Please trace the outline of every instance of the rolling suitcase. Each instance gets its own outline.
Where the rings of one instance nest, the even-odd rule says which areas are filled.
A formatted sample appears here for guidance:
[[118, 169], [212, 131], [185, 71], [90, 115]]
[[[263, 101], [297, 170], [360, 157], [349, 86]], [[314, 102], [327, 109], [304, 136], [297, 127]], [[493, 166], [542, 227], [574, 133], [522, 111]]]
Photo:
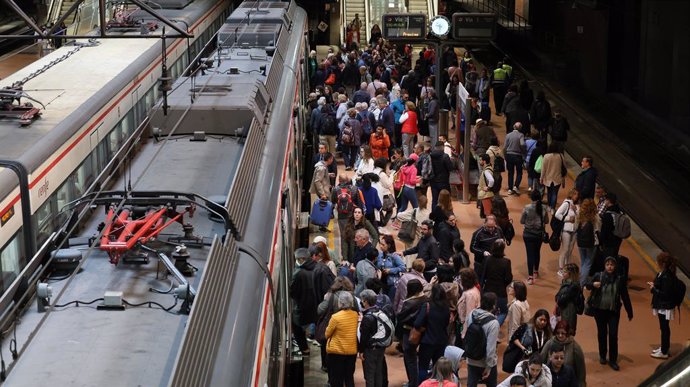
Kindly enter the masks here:
[[323, 200], [319, 199], [314, 202], [310, 215], [311, 223], [318, 226], [325, 227], [329, 225], [333, 212], [333, 203], [327, 200]]

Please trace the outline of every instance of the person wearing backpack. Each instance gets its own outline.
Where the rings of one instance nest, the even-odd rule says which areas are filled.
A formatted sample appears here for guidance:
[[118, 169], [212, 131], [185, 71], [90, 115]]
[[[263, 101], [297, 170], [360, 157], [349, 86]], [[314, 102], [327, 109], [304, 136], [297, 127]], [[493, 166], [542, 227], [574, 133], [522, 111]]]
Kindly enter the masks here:
[[388, 316], [384, 313], [376, 306], [377, 296], [375, 292], [369, 289], [361, 291], [360, 297], [363, 307], [363, 314], [359, 329], [359, 339], [358, 350], [362, 359], [364, 377], [367, 387], [382, 387], [384, 379], [387, 379], [387, 373], [384, 375], [384, 355], [385, 349], [391, 344], [394, 329], [391, 321]]
[[485, 292], [481, 298], [480, 307], [472, 311], [469, 315], [466, 321], [468, 325], [467, 332], [464, 337], [465, 351], [468, 367], [468, 372], [467, 387], [476, 387], [478, 383], [482, 382], [488, 387], [496, 387], [497, 383], [497, 362], [498, 358], [496, 350], [496, 345], [498, 337], [499, 325], [493, 313], [495, 309], [497, 300], [496, 294], [491, 292]]
[[584, 309], [584, 299], [579, 279], [579, 269], [577, 264], [573, 263], [567, 263], [562, 270], [562, 281], [558, 292], [555, 297], [557, 308], [557, 313], [561, 321], [567, 321], [570, 330], [569, 334], [575, 336], [577, 327], [577, 318], [578, 314], [582, 314]]
[[342, 153], [346, 171], [354, 168], [361, 144], [361, 139], [363, 131], [361, 123], [355, 118], [357, 113], [354, 108], [347, 111], [348, 118], [346, 119], [341, 131], [340, 132], [340, 138]]
[[450, 318], [450, 312], [449, 303], [443, 287], [434, 280], [432, 282], [431, 295], [429, 301], [422, 304], [420, 307], [414, 322], [414, 328], [424, 332], [421, 338], [418, 355], [419, 363], [418, 384], [427, 379], [428, 375], [428, 366], [431, 360], [432, 366], [444, 353], [445, 348], [448, 343], [448, 326]]
[[653, 282], [647, 282], [652, 294], [652, 313], [658, 317], [661, 334], [661, 346], [650, 353], [650, 356], [659, 359], [668, 359], [670, 355], [669, 353], [670, 343], [670, 321], [675, 318], [674, 308], [680, 307], [685, 296], [686, 287], [676, 276], [677, 263], [677, 259], [673, 256], [666, 252], [661, 252], [656, 259], [658, 267], [662, 270], [657, 273]]
[[364, 202], [357, 187], [352, 184], [351, 179], [344, 173], [338, 176], [339, 183], [332, 191], [331, 196], [331, 200], [336, 210], [336, 216], [341, 238], [341, 254], [344, 259], [345, 257], [346, 245], [344, 236], [348, 221], [351, 217], [355, 208], [363, 208]]
[[[620, 234], [620, 230], [625, 216], [617, 202], [617, 195], [613, 193], [608, 193], [606, 199], [606, 209], [604, 213], [601, 217], [601, 231], [599, 236], [599, 240], [604, 257], [608, 257], [610, 256], [617, 257], [621, 246], [624, 234]], [[629, 229], [629, 218], [628, 221], [628, 231]]]
[[319, 142], [324, 142], [328, 144], [328, 150], [336, 150], [336, 137], [338, 134], [338, 130], [337, 121], [335, 117], [335, 113], [330, 105], [327, 103], [322, 106], [319, 118], [318, 116], [316, 127], [318, 128]]

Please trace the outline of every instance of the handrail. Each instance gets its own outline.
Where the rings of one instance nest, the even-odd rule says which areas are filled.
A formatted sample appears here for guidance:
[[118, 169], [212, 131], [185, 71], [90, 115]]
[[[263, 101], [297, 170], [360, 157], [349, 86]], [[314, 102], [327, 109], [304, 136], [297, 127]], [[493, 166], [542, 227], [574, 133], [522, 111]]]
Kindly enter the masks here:
[[346, 4], [347, 0], [343, 0], [339, 2], [340, 4], [340, 17], [343, 22], [340, 31], [340, 41], [341, 47], [346, 41], [348, 24], [346, 11], [346, 7], [345, 2]]
[[[365, 4], [364, 12], [365, 14], [364, 16], [365, 24], [366, 40], [365, 45], [367, 45], [371, 38], [370, 36], [371, 32], [371, 26], [370, 13], [371, 15], [370, 8], [370, 3], [369, 5], [370, 0], [364, 0]], [[360, 30], [360, 42], [357, 43], [361, 46], [361, 28]]]
[[64, 0], [58, 0], [58, 6], [54, 12], [58, 13], [56, 14], [51, 15], [51, 19], [49, 19], [53, 22], [57, 21], [57, 19], [61, 16], [62, 6], [64, 2]]
[[426, 0], [428, 13], [428, 17], [427, 19], [429, 20], [437, 15], [436, 4], [436, 0]]

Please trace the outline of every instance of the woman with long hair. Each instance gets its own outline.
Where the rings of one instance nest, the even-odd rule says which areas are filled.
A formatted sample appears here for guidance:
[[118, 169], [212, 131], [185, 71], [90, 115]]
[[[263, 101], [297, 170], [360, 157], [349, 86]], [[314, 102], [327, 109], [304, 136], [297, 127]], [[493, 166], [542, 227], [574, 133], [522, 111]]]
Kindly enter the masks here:
[[320, 241], [313, 244], [319, 249], [321, 259], [321, 263], [327, 266], [336, 277], [337, 275], [337, 271], [336, 264], [330, 256], [330, 254], [326, 244]]
[[497, 301], [496, 306], [497, 310], [496, 317], [501, 327], [506, 318], [508, 310], [507, 286], [513, 281], [512, 267], [510, 259], [506, 258], [505, 253], [506, 242], [502, 239], [498, 239], [493, 242], [491, 249], [491, 256], [487, 257], [483, 267], [483, 275], [482, 292], [494, 292], [497, 297]]
[[421, 305], [414, 323], [414, 327], [418, 330], [425, 328], [419, 347], [419, 363], [418, 382], [424, 381], [427, 378], [429, 362], [434, 363], [444, 354], [445, 347], [448, 343], [448, 325], [450, 317], [450, 311], [446, 294], [442, 286], [432, 281], [431, 295], [429, 301]]
[[504, 354], [502, 367], [505, 372], [513, 372], [517, 364], [522, 360], [528, 358], [533, 354], [537, 354], [541, 352], [545, 345], [553, 336], [550, 324], [550, 316], [548, 311], [544, 309], [538, 309], [528, 323], [521, 325], [513, 334]]
[[531, 315], [529, 303], [527, 301], [527, 288], [524, 282], [520, 281], [513, 281], [508, 285], [507, 290], [508, 296], [511, 300], [508, 306], [508, 311], [506, 319], [508, 321], [507, 336], [509, 339], [513, 334], [522, 324], [528, 323]]
[[576, 232], [576, 241], [580, 257], [580, 271], [579, 278], [581, 286], [584, 286], [590, 274], [590, 270], [592, 266], [598, 242], [598, 234], [601, 228], [601, 221], [597, 212], [597, 208], [592, 199], [585, 199], [580, 205], [579, 211], [574, 225]]
[[678, 260], [667, 252], [661, 252], [657, 257], [656, 261], [660, 270], [656, 275], [654, 281], [647, 283], [650, 288], [652, 295], [652, 313], [658, 317], [661, 334], [661, 345], [649, 355], [655, 358], [664, 359], [669, 358], [670, 338], [670, 321], [674, 319], [673, 284], [677, 281], [676, 272]]
[[404, 261], [396, 251], [395, 241], [391, 234], [383, 234], [378, 238], [379, 254], [376, 267], [382, 271], [382, 277], [381, 279], [385, 285], [385, 291], [391, 300], [395, 299], [396, 286], [402, 274], [406, 273], [406, 266]]
[[405, 166], [401, 168], [403, 187], [402, 185], [401, 201], [399, 209], [400, 213], [406, 210], [408, 203], [411, 203], [413, 208], [418, 208], [418, 198], [415, 189], [417, 181], [417, 169], [415, 165], [416, 159], [417, 159], [416, 154], [414, 154], [408, 158]]
[[[433, 220], [436, 224], [446, 221], [451, 214], [453, 214], [453, 208], [452, 204], [451, 195], [449, 191], [445, 189], [441, 189], [439, 193], [437, 205], [433, 208], [431, 213], [429, 219]], [[438, 230], [434, 228], [434, 236], [436, 236]]]
[[531, 355], [528, 359], [519, 363], [514, 370], [512, 375], [507, 378], [500, 384], [496, 387], [507, 387], [514, 386], [512, 379], [516, 377], [523, 377], [527, 384], [522, 384], [532, 387], [552, 387], [552, 376], [549, 368], [543, 362], [540, 354], [536, 353]]
[[362, 145], [360, 148], [360, 154], [361, 158], [357, 167], [356, 172], [353, 178], [353, 182], [360, 179], [367, 173], [374, 172], [375, 168], [373, 155], [371, 149], [368, 145]]
[[453, 367], [450, 360], [444, 357], [440, 357], [434, 365], [431, 377], [419, 385], [419, 387], [456, 387], [459, 385], [454, 381], [455, 377]]
[[538, 190], [534, 190], [531, 194], [532, 203], [528, 204], [523, 210], [520, 223], [524, 225], [523, 238], [526, 250], [528, 271], [528, 279], [527, 283], [531, 285], [534, 283], [534, 279], [539, 277], [540, 252], [541, 246], [544, 239], [545, 226], [548, 222], [548, 216], [542, 204], [542, 195]]

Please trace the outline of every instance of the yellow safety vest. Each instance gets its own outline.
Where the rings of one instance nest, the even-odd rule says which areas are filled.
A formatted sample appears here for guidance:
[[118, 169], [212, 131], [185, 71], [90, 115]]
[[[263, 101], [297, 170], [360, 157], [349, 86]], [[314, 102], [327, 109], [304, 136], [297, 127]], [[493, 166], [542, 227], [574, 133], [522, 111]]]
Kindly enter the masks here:
[[493, 80], [496, 81], [506, 81], [508, 77], [508, 75], [507, 71], [502, 68], [498, 68], [493, 71]]
[[507, 64], [503, 64], [502, 68], [506, 71], [508, 76], [510, 77], [512, 74], [512, 70], [513, 70], [512, 66], [511, 66]]

